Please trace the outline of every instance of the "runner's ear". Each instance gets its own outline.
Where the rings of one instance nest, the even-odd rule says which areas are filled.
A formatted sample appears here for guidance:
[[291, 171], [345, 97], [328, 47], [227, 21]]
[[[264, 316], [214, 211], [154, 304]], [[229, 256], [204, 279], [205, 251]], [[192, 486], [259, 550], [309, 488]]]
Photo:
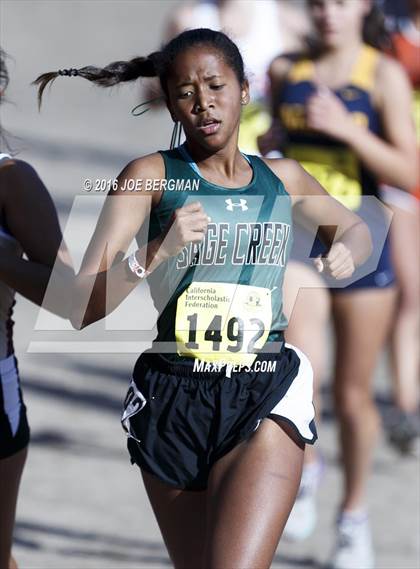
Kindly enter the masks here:
[[249, 93], [249, 83], [247, 79], [245, 79], [242, 85], [241, 90], [241, 104], [245, 105], [249, 103], [250, 98]]

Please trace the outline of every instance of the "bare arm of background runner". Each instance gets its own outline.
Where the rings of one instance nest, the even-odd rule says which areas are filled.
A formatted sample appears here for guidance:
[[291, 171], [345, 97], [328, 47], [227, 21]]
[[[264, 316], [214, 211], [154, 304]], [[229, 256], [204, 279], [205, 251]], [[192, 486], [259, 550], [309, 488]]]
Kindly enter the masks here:
[[4, 205], [5, 220], [12, 235], [17, 239], [29, 260], [22, 259], [0, 247], [0, 279], [12, 288], [37, 305], [42, 305], [53, 267], [55, 274], [55, 285], [48, 295], [48, 300], [44, 307], [55, 313], [68, 318], [70, 314], [70, 287], [74, 274], [69, 254], [63, 241], [58, 219], [52, 199], [44, 185], [33, 168], [25, 162], [18, 160], [11, 160], [9, 164], [2, 167], [0, 175], [1, 179], [1, 201]]

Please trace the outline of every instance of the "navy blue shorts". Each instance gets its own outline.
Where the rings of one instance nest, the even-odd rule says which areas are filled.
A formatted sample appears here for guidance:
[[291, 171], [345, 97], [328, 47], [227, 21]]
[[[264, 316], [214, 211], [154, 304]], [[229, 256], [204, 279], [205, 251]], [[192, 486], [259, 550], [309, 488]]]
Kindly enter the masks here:
[[275, 354], [260, 353], [250, 370], [233, 371], [229, 375], [226, 367], [213, 371], [194, 371], [194, 358], [175, 364], [162, 354], [146, 351], [138, 358], [123, 406], [122, 424], [128, 438], [128, 449], [132, 462], [171, 486], [187, 490], [206, 490], [210, 470], [215, 462], [248, 437], [257, 429], [262, 419], [274, 415], [281, 417], [294, 427], [302, 442], [313, 444], [317, 438], [312, 400], [312, 369], [305, 355], [297, 349], [283, 343], [281, 351]]
[[26, 408], [23, 401], [16, 358], [13, 354], [7, 358], [0, 360], [0, 459], [7, 458], [26, 448], [29, 442], [30, 436], [30, 432], [26, 412]]

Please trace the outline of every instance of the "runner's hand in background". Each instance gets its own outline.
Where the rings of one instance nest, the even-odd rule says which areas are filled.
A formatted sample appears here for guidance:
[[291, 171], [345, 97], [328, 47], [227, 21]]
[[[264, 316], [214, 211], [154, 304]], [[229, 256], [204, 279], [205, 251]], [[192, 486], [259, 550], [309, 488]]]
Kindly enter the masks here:
[[325, 258], [320, 255], [314, 260], [315, 267], [319, 273], [323, 272], [330, 275], [337, 280], [348, 278], [352, 275], [355, 269], [354, 261], [350, 250], [341, 242], [338, 242], [333, 245]]

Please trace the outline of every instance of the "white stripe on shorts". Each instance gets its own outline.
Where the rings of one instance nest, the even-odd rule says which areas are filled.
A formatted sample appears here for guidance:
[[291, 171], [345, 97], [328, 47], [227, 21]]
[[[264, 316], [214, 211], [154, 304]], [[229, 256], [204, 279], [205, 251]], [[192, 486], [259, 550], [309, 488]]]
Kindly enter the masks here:
[[314, 436], [309, 426], [315, 417], [315, 409], [313, 403], [313, 371], [312, 366], [307, 356], [299, 349], [291, 344], [285, 343], [285, 347], [292, 349], [296, 352], [300, 359], [300, 363], [298, 375], [293, 381], [286, 394], [276, 406], [272, 409], [271, 413], [279, 415], [289, 420], [296, 426], [302, 437], [309, 441], [313, 441]]
[[7, 415], [13, 436], [15, 436], [19, 426], [21, 409], [21, 403], [19, 393], [18, 375], [13, 354], [7, 358], [0, 361], [0, 381], [2, 389], [4, 407], [4, 411]]

